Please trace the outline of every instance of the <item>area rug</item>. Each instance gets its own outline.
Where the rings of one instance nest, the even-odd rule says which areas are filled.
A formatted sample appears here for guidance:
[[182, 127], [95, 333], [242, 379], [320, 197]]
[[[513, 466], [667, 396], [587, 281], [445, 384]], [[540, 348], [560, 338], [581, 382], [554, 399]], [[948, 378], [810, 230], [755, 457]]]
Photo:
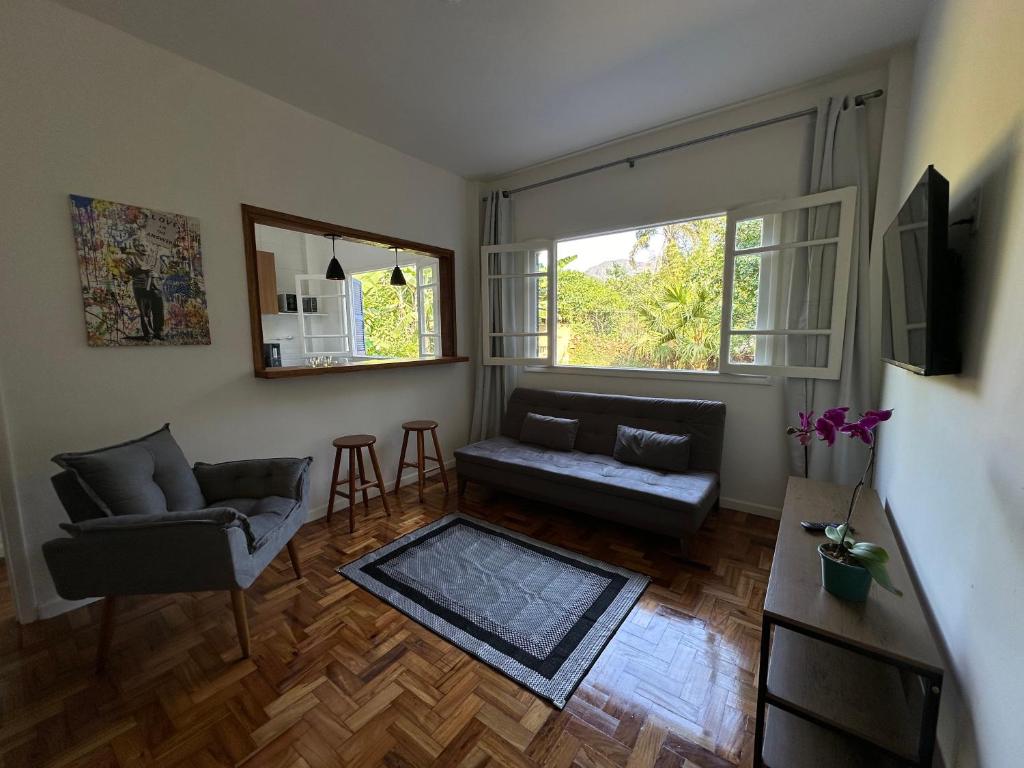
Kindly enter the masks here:
[[562, 708], [649, 583], [649, 577], [577, 554], [465, 515], [451, 514], [400, 538], [336, 570], [343, 575], [450, 642]]

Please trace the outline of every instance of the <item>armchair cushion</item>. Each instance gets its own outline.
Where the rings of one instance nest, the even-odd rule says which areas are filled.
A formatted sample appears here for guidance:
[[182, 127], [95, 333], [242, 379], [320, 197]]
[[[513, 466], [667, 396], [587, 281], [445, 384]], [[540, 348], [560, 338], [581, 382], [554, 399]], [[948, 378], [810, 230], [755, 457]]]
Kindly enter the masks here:
[[199, 510], [206, 504], [198, 482], [189, 467], [184, 455], [165, 424], [161, 429], [135, 440], [87, 452], [65, 453], [53, 457], [53, 461], [64, 469], [71, 470], [95, 504], [107, 515], [139, 515], [163, 513], [169, 510]]
[[303, 459], [289, 458], [277, 458], [234, 461], [212, 464], [199, 462], [194, 465], [193, 470], [202, 493], [210, 503], [220, 502], [226, 499], [262, 499], [268, 497], [281, 497], [294, 500], [301, 500], [312, 457]]
[[269, 496], [261, 499], [244, 498], [226, 499], [217, 502], [218, 508], [225, 508], [236, 511], [245, 518], [252, 536], [252, 549], [258, 549], [264, 544], [269, 534], [277, 529], [299, 504], [298, 500], [277, 496]]

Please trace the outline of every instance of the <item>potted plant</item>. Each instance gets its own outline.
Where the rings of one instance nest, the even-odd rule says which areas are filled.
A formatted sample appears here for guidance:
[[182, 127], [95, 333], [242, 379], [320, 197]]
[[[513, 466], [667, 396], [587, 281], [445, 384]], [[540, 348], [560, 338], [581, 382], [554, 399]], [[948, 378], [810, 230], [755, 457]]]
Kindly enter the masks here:
[[841, 598], [852, 601], [865, 601], [873, 580], [895, 595], [903, 595], [891, 582], [885, 565], [890, 556], [882, 546], [868, 542], [857, 542], [850, 534], [850, 523], [855, 506], [875, 459], [875, 431], [881, 423], [891, 418], [893, 410], [870, 410], [855, 421], [847, 421], [848, 407], [836, 407], [827, 410], [816, 420], [813, 412], [800, 412], [800, 427], [788, 427], [787, 434], [795, 436], [806, 451], [815, 435], [830, 448], [840, 434], [860, 440], [868, 446], [869, 451], [866, 466], [853, 492], [845, 521], [839, 526], [830, 525], [824, 530], [829, 541], [818, 546], [822, 569], [822, 584], [827, 591]]

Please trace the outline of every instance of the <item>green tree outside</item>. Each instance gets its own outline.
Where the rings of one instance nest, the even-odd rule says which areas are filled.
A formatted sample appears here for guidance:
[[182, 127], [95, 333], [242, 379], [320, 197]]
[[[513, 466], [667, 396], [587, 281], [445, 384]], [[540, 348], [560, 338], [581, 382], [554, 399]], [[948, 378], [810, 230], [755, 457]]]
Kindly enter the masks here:
[[[574, 254], [558, 259], [558, 314], [561, 364], [685, 370], [716, 370], [718, 366], [722, 297], [722, 272], [726, 231], [725, 217], [710, 217], [638, 230], [626, 264], [613, 264], [602, 277], [569, 268], [577, 258]], [[755, 327], [760, 258], [753, 256], [735, 259], [733, 328]], [[753, 218], [737, 225], [737, 246], [750, 247], [761, 244], [762, 220]], [[733, 344], [734, 356], [745, 361], [753, 361], [753, 337]], [[640, 267], [636, 256], [652, 247], [658, 233], [662, 247]]]

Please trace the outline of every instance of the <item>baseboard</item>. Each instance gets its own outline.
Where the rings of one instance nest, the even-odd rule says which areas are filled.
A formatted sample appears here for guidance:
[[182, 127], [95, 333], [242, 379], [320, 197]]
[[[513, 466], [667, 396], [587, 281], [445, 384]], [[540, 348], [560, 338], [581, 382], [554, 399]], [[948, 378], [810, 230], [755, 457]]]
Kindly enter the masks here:
[[[417, 472], [410, 468], [401, 476], [401, 488], [415, 487], [417, 479]], [[308, 513], [307, 521], [314, 521], [326, 516], [327, 506], [326, 503], [317, 507], [311, 507]], [[340, 496], [335, 507], [335, 512], [346, 509], [348, 503]], [[367, 494], [371, 499], [380, 496], [379, 490], [375, 487], [367, 490]], [[385, 483], [388, 493], [393, 492], [394, 481], [386, 476]], [[446, 471], [454, 470], [455, 465], [455, 459], [444, 462]], [[456, 479], [453, 474], [449, 474], [448, 479], [453, 492], [454, 491]], [[428, 476], [428, 482], [434, 483], [432, 477]]]
[[781, 508], [732, 498], [722, 497], [720, 500], [720, 505], [725, 508], [769, 518], [776, 519], [781, 519]]

